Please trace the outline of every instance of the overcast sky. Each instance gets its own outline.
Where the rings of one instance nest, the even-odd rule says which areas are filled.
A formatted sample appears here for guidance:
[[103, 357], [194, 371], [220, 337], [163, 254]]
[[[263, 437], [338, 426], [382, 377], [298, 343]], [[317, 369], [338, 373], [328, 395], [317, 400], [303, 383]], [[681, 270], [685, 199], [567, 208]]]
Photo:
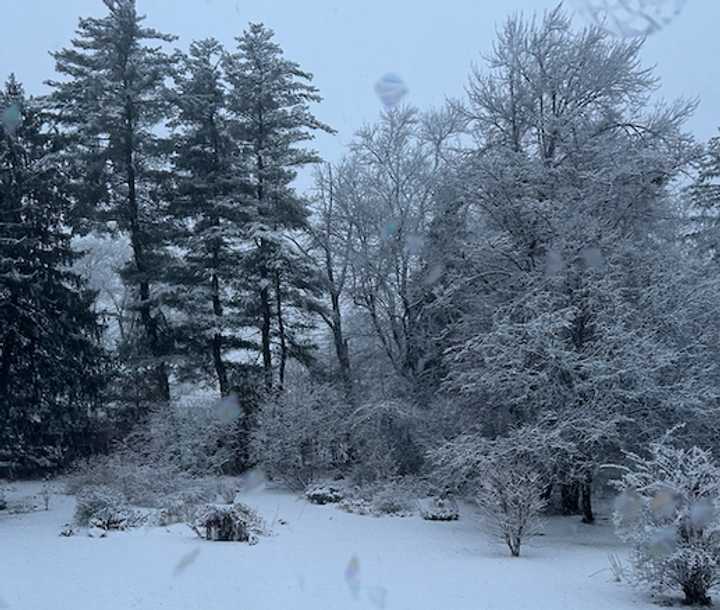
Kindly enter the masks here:
[[[520, 10], [527, 12], [542, 11], [555, 5], [554, 1], [535, 0], [138, 0], [140, 11], [148, 15], [147, 24], [180, 37], [177, 44], [184, 49], [190, 40], [212, 36], [229, 46], [249, 21], [261, 21], [273, 28], [287, 56], [315, 75], [315, 82], [325, 99], [316, 111], [320, 118], [340, 131], [337, 136], [321, 136], [316, 146], [327, 160], [337, 160], [354, 130], [377, 115], [381, 106], [374, 92], [374, 84], [384, 73], [395, 72], [403, 78], [410, 92], [406, 100], [422, 108], [441, 104], [446, 96], [461, 97], [471, 64], [490, 48], [496, 28], [508, 14]], [[715, 134], [720, 122], [720, 37], [717, 25], [720, 21], [720, 0], [688, 0], [683, 10], [667, 27], [650, 37], [643, 52], [646, 63], [655, 65], [663, 83], [661, 94], [666, 98], [699, 96], [701, 104], [689, 127], [701, 140]], [[79, 16], [101, 15], [105, 10], [100, 0], [0, 0], [0, 78], [14, 71], [32, 94], [44, 92], [43, 81], [52, 74], [53, 64], [47, 52], [69, 44]]]

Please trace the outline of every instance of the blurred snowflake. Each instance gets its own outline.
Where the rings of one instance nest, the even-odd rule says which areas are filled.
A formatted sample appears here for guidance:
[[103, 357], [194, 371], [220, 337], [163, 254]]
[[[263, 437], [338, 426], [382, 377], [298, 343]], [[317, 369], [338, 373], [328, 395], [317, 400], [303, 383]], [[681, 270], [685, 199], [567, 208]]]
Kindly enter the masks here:
[[348, 563], [345, 570], [345, 579], [349, 589], [353, 596], [357, 599], [359, 594], [361, 585], [360, 582], [360, 567], [358, 558], [354, 555]]
[[686, 0], [574, 0], [577, 9], [591, 20], [613, 34], [624, 37], [643, 37], [656, 33], [671, 22], [681, 11], [685, 4]]
[[388, 73], [383, 76], [375, 85], [375, 89], [376, 93], [386, 108], [392, 108], [398, 105], [403, 98], [409, 92], [401, 77], [396, 74]]
[[22, 115], [20, 110], [16, 104], [12, 104], [3, 110], [0, 116], [0, 122], [4, 130], [11, 135], [15, 132], [22, 122]]
[[230, 424], [239, 418], [242, 414], [240, 405], [237, 396], [232, 394], [221, 399], [215, 403], [214, 414], [219, 421]]
[[186, 554], [182, 557], [180, 559], [175, 566], [173, 572], [175, 576], [179, 575], [192, 565], [198, 557], [200, 553], [200, 548], [195, 548]]

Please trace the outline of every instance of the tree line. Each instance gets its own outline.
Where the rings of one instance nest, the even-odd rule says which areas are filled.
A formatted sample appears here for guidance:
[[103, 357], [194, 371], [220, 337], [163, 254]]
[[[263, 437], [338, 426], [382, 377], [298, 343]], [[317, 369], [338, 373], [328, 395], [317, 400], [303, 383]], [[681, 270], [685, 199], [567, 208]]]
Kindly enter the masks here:
[[[376, 121], [358, 130], [341, 161], [324, 164], [310, 144], [315, 133], [333, 133], [312, 110], [321, 99], [308, 72], [286, 58], [267, 27], [251, 23], [229, 50], [213, 39], [193, 42], [186, 52], [169, 50], [175, 39], [145, 25], [134, 0], [105, 0], [105, 17], [81, 19], [71, 46], [54, 53], [57, 73], [46, 96], [30, 99], [12, 76], [0, 98], [4, 111], [0, 145], [0, 406], [5, 424], [0, 437], [3, 458], [26, 468], [53, 467], [82, 452], [94, 451], [141, 420], [150, 407], [176, 400], [188, 381], [221, 396], [251, 394], [286, 409], [271, 422], [274, 406], [258, 422], [277, 437], [307, 430], [296, 449], [306, 467], [316, 456], [324, 466], [361, 460], [358, 448], [341, 457], [347, 418], [362, 413], [363, 442], [387, 474], [409, 474], [432, 468], [448, 487], [463, 488], [479, 476], [488, 453], [532, 466], [560, 496], [564, 509], [594, 520], [591, 497], [606, 464], [623, 450], [637, 450], [680, 422], [685, 442], [713, 448], [717, 434], [719, 344], [717, 251], [720, 157], [717, 137], [703, 146], [685, 130], [696, 101], [652, 102], [660, 82], [639, 60], [642, 40], [615, 38], [597, 26], [577, 31], [561, 7], [536, 20], [515, 16], [506, 22], [485, 62], [470, 73], [465, 98], [428, 112], [404, 105], [384, 109]], [[77, 261], [105, 239], [126, 250], [109, 300]], [[306, 194], [295, 189], [297, 171], [315, 166], [314, 187]], [[313, 442], [335, 447], [330, 458], [308, 450]], [[322, 422], [339, 435], [305, 429], [308, 421]]]

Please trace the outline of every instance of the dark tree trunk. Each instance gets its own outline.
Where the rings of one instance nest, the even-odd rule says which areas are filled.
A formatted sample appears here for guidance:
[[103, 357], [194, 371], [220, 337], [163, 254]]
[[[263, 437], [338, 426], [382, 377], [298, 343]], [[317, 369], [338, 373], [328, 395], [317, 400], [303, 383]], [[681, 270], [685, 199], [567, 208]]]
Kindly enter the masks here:
[[561, 511], [563, 515], [576, 515], [580, 513], [579, 496], [579, 483], [575, 482], [570, 483], [564, 483], [560, 485], [561, 503]]
[[280, 274], [277, 270], [274, 275], [275, 283], [276, 307], [276, 312], [278, 323], [278, 330], [280, 342], [279, 385], [281, 389], [284, 385], [285, 370], [288, 357], [288, 353], [283, 314], [282, 309], [282, 299]]
[[710, 606], [712, 602], [703, 579], [700, 574], [690, 574], [688, 580], [682, 587], [683, 592], [685, 596], [684, 602], [686, 605], [697, 606]]
[[[261, 311], [262, 315], [261, 334], [261, 346], [263, 363], [265, 386], [267, 390], [271, 390], [273, 383], [272, 358], [271, 345], [271, 308], [269, 290], [267, 285], [260, 290]], [[264, 281], [267, 277], [267, 273], [263, 271], [261, 275]]]
[[[3, 342], [2, 349], [2, 358], [0, 362], [0, 396], [6, 399], [9, 397], [10, 378], [12, 358], [13, 356], [15, 340], [15, 333], [11, 330], [6, 336]], [[8, 400], [5, 404], [9, 404]]]
[[580, 485], [580, 501], [583, 518], [582, 521], [589, 524], [593, 523], [595, 519], [593, 514], [591, 498], [592, 496], [592, 475], [588, 474]]
[[343, 334], [342, 319], [340, 308], [339, 297], [334, 291], [331, 295], [332, 307], [332, 329], [334, 342], [334, 346], [343, 382], [348, 392], [351, 388], [350, 363], [348, 343]]
[[229, 391], [227, 373], [225, 364], [222, 358], [222, 335], [218, 334], [214, 334], [212, 342], [212, 353], [214, 366], [218, 382], [219, 391], [222, 397], [227, 396]]
[[[269, 248], [266, 240], [260, 239], [259, 245], [261, 258], [260, 267], [260, 273], [262, 285], [260, 292], [260, 303], [262, 319], [261, 328], [261, 349], [263, 362], [265, 390], [272, 390], [273, 381], [271, 339], [271, 324], [272, 316], [267, 265], [269, 256]], [[261, 152], [263, 144], [261, 136], [256, 145], [256, 168], [258, 181], [256, 191], [260, 215], [262, 216], [264, 212], [263, 206], [265, 202], [264, 177], [264, 161]], [[263, 129], [263, 117], [262, 110], [260, 110], [259, 122], [262, 135]]]
[[[221, 333], [215, 333], [212, 342], [212, 356], [221, 396], [226, 396], [229, 391], [227, 373], [226, 367], [222, 357], [223, 351], [223, 337]], [[220, 299], [219, 280], [217, 274], [213, 274], [212, 281], [212, 294], [213, 312], [215, 316], [219, 321], [223, 314], [222, 304]], [[215, 262], [217, 260], [217, 251], [214, 255]]]
[[553, 492], [554, 488], [554, 484], [551, 482], [545, 487], [542, 493], [542, 498], [545, 502], [549, 503], [552, 497]]

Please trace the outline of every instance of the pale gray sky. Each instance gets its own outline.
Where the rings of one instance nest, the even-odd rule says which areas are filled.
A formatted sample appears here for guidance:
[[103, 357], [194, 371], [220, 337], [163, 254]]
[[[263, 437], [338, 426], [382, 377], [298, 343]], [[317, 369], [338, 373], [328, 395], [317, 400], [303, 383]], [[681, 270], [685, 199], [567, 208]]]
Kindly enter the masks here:
[[[316, 113], [340, 132], [336, 137], [322, 136], [316, 145], [328, 160], [336, 160], [355, 129], [376, 116], [382, 106], [374, 93], [374, 84], [384, 73], [395, 72], [404, 79], [409, 90], [406, 100], [422, 108], [441, 104], [446, 96], [461, 97], [471, 64], [490, 48], [496, 27], [511, 13], [519, 10], [530, 12], [551, 8], [556, 2], [546, 0], [138, 0], [140, 10], [148, 15], [148, 24], [180, 37], [178, 45], [185, 48], [191, 39], [213, 36], [229, 46], [250, 20], [261, 21], [273, 28], [287, 56], [315, 74], [315, 81], [325, 99]], [[689, 0], [671, 24], [649, 38], [643, 53], [647, 64], [656, 64], [663, 83], [661, 94], [666, 98], [699, 96], [702, 102], [689, 127], [701, 140], [715, 134], [720, 123], [720, 34], [720, 0]], [[42, 82], [52, 74], [53, 63], [47, 52], [69, 44], [79, 16], [99, 15], [105, 10], [100, 0], [0, 0], [0, 78], [14, 70], [31, 94], [45, 91]], [[571, 9], [575, 0], [566, 3]]]

